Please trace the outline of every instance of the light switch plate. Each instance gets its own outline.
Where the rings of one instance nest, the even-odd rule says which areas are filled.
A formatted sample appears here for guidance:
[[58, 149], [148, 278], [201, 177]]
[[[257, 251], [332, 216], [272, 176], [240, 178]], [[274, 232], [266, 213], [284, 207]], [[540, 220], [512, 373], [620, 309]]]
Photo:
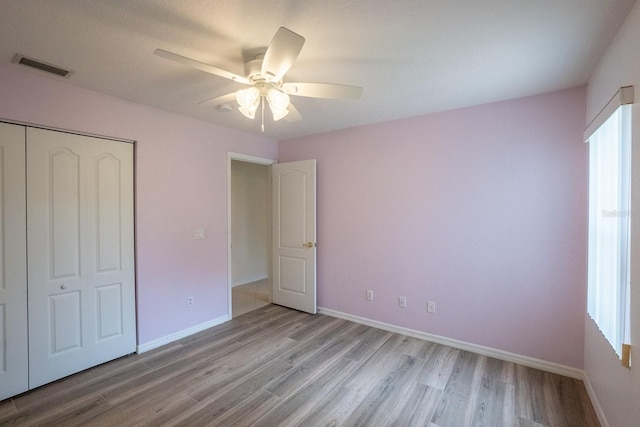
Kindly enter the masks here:
[[194, 235], [193, 233], [194, 239], [195, 240], [201, 240], [205, 239], [205, 230], [201, 228], [196, 228], [198, 229], [194, 229]]

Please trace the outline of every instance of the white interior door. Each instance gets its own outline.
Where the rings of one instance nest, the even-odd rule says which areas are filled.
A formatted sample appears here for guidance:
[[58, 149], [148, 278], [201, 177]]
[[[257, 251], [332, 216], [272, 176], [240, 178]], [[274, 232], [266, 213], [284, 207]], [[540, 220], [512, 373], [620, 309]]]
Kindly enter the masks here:
[[27, 128], [27, 216], [29, 339], [29, 384], [32, 388], [135, 351], [136, 336], [133, 237], [133, 148], [131, 144], [32, 128]]
[[294, 162], [276, 164], [272, 166], [273, 231], [273, 303], [315, 314], [316, 310], [316, 160], [306, 160]]
[[1, 400], [28, 390], [27, 270], [26, 261], [26, 212], [25, 189], [25, 127], [10, 124], [0, 123], [0, 400]]

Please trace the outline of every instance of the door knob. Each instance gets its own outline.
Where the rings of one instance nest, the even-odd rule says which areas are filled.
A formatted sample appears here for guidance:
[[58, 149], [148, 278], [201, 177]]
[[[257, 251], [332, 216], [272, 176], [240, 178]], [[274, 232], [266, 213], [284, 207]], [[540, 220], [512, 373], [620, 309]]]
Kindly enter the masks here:
[[61, 284], [60, 289], [65, 290], [67, 288], [66, 284]]
[[308, 243], [303, 243], [303, 247], [309, 248], [313, 248], [314, 247], [314, 243], [312, 242], [306, 242]]

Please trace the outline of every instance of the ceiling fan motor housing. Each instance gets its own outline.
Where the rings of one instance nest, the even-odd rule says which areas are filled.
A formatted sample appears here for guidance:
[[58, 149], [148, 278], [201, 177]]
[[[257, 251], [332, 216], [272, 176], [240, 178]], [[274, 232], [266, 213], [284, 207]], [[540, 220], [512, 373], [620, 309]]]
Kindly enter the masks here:
[[261, 73], [261, 69], [263, 60], [262, 58], [258, 58], [253, 60], [246, 62], [244, 68], [246, 76], [251, 80], [262, 80], [264, 79]]

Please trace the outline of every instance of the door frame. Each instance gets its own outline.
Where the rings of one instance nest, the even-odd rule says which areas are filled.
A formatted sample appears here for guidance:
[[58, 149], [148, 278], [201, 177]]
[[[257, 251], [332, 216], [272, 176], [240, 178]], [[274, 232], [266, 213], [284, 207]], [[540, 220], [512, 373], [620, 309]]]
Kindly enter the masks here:
[[[232, 204], [231, 198], [232, 194], [231, 173], [232, 161], [239, 161], [269, 166], [277, 163], [277, 160], [272, 158], [265, 158], [233, 152], [228, 152], [227, 159], [227, 283], [227, 292], [228, 296], [227, 300], [228, 310], [228, 319], [231, 320], [233, 316], [232, 309], [232, 249], [231, 245], [232, 243], [231, 214], [232, 216], [231, 208]], [[271, 243], [269, 246], [269, 267], [271, 264]], [[272, 227], [270, 223], [268, 227]]]

